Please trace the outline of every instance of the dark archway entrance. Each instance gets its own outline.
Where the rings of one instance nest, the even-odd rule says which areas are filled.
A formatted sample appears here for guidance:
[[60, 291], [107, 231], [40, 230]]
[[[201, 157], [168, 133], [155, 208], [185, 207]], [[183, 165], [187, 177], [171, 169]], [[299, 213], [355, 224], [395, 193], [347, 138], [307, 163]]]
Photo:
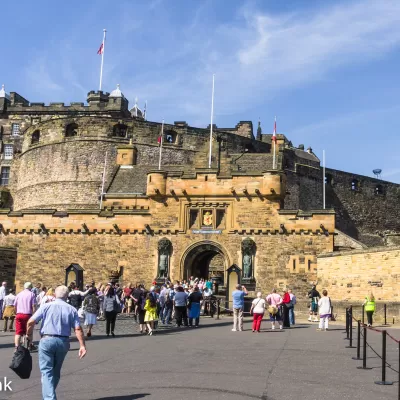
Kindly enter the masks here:
[[182, 279], [187, 279], [191, 276], [207, 279], [214, 277], [221, 277], [221, 283], [225, 282], [224, 275], [229, 263], [228, 257], [224, 249], [217, 243], [209, 241], [204, 241], [191, 245], [186, 251], [182, 259], [183, 264]]

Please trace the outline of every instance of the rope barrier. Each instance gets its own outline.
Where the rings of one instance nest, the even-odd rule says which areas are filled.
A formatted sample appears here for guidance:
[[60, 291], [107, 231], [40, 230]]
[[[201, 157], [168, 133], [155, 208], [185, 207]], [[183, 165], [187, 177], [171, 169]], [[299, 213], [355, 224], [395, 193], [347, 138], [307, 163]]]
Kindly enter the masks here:
[[[381, 333], [384, 331], [376, 328], [375, 328], [367, 326], [367, 324], [362, 324], [361, 322], [361, 326], [373, 331]], [[388, 336], [394, 341], [397, 343], [400, 343], [400, 340], [399, 340], [395, 338], [387, 332], [386, 331], [387, 336]], [[357, 320], [353, 315], [353, 320], [357, 322]]]

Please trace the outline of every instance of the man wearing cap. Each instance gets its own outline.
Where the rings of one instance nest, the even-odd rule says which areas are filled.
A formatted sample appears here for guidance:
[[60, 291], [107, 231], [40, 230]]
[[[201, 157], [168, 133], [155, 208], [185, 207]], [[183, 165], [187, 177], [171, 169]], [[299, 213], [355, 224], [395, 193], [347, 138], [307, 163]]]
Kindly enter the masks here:
[[0, 288], [0, 319], [2, 319], [2, 312], [4, 300], [6, 296], [6, 288], [7, 284], [6, 282], [2, 282], [2, 284]]
[[62, 365], [70, 347], [69, 338], [73, 328], [80, 345], [78, 356], [81, 360], [86, 354], [86, 350], [83, 331], [80, 325], [79, 317], [75, 308], [67, 303], [68, 293], [68, 288], [65, 286], [58, 286], [55, 290], [55, 294], [56, 300], [45, 304], [29, 319], [27, 334], [30, 341], [32, 338], [33, 330], [36, 323], [42, 320], [42, 326], [40, 331], [41, 337], [39, 345], [39, 365], [42, 377], [42, 393], [43, 399], [50, 400], [57, 400], [55, 391], [60, 380]]
[[[19, 293], [16, 297], [14, 305], [16, 314], [15, 321], [15, 347], [17, 348], [20, 344], [21, 336], [26, 335], [27, 331], [27, 323], [30, 318], [35, 311], [37, 306], [36, 297], [32, 290], [32, 283], [27, 281], [24, 285], [24, 290]], [[30, 341], [29, 346], [31, 350], [36, 350], [35, 346]]]

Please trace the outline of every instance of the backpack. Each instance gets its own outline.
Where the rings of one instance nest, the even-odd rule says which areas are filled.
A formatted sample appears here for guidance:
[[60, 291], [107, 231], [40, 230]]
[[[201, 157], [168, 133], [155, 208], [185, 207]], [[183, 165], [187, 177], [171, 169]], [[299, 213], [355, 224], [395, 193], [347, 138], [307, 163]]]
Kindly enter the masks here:
[[82, 299], [80, 294], [73, 294], [71, 295], [70, 296], [70, 303], [74, 308], [78, 309], [80, 308], [82, 303]]

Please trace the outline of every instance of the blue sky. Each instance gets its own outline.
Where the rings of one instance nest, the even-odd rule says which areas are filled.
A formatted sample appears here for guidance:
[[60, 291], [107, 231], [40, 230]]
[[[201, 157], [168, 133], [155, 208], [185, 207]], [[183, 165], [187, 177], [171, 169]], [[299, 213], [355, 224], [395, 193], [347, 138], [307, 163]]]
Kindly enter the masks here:
[[16, 91], [33, 102], [85, 101], [87, 92], [98, 88], [100, 57], [96, 53], [101, 43], [103, 27], [107, 29], [103, 88], [110, 92], [118, 83], [132, 106], [137, 95], [141, 107], [147, 99], [149, 120], [160, 121], [163, 117], [168, 122], [186, 120], [190, 125], [203, 127], [209, 125], [212, 73], [216, 74], [215, 97], [215, 122], [220, 128], [233, 126], [240, 120], [252, 120], [255, 125], [260, 117], [264, 133], [272, 133], [274, 115], [278, 120], [278, 132], [283, 133], [296, 145], [311, 146], [316, 154], [322, 158], [322, 149], [326, 150], [327, 166], [371, 176], [373, 168], [382, 168], [382, 179], [400, 183], [400, 67], [400, 4], [399, 0], [325, 1], [285, 0], [236, 1], [214, 0], [83, 1], [73, 0], [66, 2], [20, 0], [2, 7], [3, 39], [1, 43], [0, 79], [8, 91]]

